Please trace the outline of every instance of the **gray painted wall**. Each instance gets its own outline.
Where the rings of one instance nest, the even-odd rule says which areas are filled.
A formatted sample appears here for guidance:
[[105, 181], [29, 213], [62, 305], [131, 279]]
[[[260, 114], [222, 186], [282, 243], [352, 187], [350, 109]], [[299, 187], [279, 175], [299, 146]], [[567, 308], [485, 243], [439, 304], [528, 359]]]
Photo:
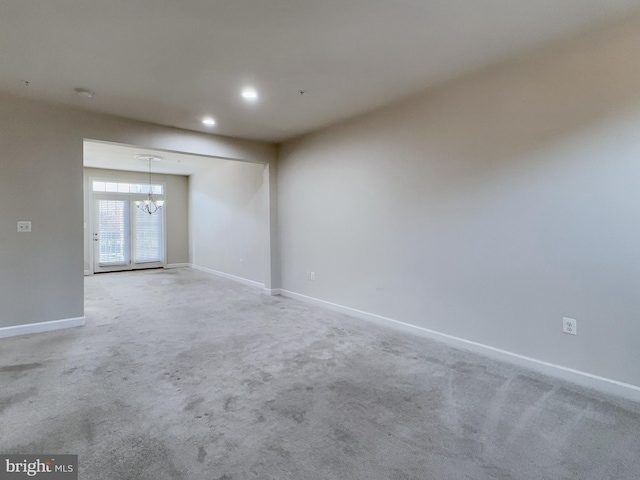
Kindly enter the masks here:
[[189, 187], [191, 256], [191, 264], [265, 284], [267, 278], [268, 248], [269, 231], [268, 212], [268, 183], [264, 181], [266, 165], [216, 159], [212, 159], [211, 169], [189, 176]]
[[[174, 129], [103, 115], [74, 110], [0, 94], [0, 327], [79, 317], [83, 315], [83, 139], [89, 139], [265, 163], [275, 160], [275, 145], [232, 139]], [[16, 223], [20, 220], [32, 220], [33, 233], [17, 233]]]
[[[380, 315], [537, 359], [640, 386], [640, 87], [640, 18], [635, 18], [540, 49], [524, 57], [473, 74], [398, 104], [282, 145], [278, 163], [278, 202], [282, 287], [287, 290]], [[578, 319], [578, 335], [573, 337], [560, 332], [563, 315]], [[306, 281], [306, 271], [315, 271], [316, 281]]]
[[[165, 183], [166, 188], [165, 195], [166, 203], [164, 207], [165, 217], [167, 264], [189, 263], [188, 211], [188, 176], [153, 174], [153, 181]], [[93, 271], [93, 263], [90, 257], [90, 251], [92, 239], [92, 232], [90, 228], [90, 200], [91, 186], [88, 180], [93, 177], [146, 183], [149, 175], [145, 173], [113, 170], [107, 170], [91, 168], [84, 168], [84, 222], [87, 226], [84, 237], [84, 269]]]

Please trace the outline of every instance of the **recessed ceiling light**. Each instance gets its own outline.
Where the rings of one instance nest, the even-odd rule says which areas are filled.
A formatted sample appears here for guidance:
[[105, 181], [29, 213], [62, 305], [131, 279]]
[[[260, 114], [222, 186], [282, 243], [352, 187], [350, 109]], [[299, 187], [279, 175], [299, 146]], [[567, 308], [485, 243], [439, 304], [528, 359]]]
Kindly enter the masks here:
[[258, 93], [255, 89], [248, 87], [243, 90], [241, 94], [243, 98], [249, 101], [254, 101], [258, 99]]
[[216, 122], [212, 117], [206, 117], [202, 119], [202, 123], [207, 126], [213, 126], [217, 123]]
[[80, 96], [90, 98], [94, 96], [95, 92], [91, 90], [84, 88], [75, 88], [74, 90], [78, 96]]

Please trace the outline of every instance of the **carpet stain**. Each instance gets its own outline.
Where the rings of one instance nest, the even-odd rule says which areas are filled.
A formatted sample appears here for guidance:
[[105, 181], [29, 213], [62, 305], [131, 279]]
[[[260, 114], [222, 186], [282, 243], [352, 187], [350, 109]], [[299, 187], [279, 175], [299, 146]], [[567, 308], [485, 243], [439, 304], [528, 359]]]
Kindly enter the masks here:
[[42, 367], [42, 363], [29, 363], [25, 364], [21, 364], [5, 366], [0, 368], [0, 373], [11, 372], [21, 372], [30, 370]]
[[223, 409], [224, 407], [224, 411], [235, 411], [240, 409], [239, 402], [238, 403], [239, 398], [235, 396], [229, 396], [225, 398]]
[[274, 453], [280, 457], [287, 458], [291, 457], [291, 452], [279, 445], [269, 445], [268, 447], [267, 445], [267, 450]]
[[306, 410], [299, 406], [293, 405], [289, 406], [280, 406], [273, 409], [282, 416], [291, 419], [296, 423], [300, 424], [304, 422]]
[[80, 426], [81, 433], [89, 444], [92, 445], [95, 439], [95, 427], [91, 419], [85, 418], [82, 422]]
[[265, 384], [263, 382], [258, 380], [249, 378], [242, 381], [242, 384], [246, 386], [250, 391], [252, 391], [260, 387]]
[[486, 373], [487, 366], [483, 365], [480, 365], [467, 362], [457, 362], [452, 366], [458, 373], [477, 375], [482, 375]]
[[200, 446], [198, 450], [197, 460], [201, 463], [204, 462], [205, 456], [206, 458], [207, 453], [204, 448], [205, 447]]
[[185, 411], [189, 411], [193, 410], [196, 406], [202, 403], [205, 399], [203, 396], [199, 396], [192, 399], [187, 403], [183, 409]]

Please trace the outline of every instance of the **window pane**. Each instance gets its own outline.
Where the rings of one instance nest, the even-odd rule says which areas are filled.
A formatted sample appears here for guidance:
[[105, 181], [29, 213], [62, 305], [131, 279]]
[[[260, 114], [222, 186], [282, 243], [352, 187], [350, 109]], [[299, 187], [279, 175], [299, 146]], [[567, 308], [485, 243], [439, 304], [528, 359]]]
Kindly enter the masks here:
[[99, 241], [99, 264], [118, 264], [125, 263], [127, 238], [126, 232], [128, 223], [127, 214], [127, 202], [123, 200], [99, 200], [98, 213], [99, 217], [98, 221]]
[[[98, 192], [129, 193], [147, 195], [150, 189], [150, 185], [147, 183], [132, 183], [126, 182], [104, 181], [93, 181], [92, 187], [93, 191]], [[164, 195], [164, 185], [160, 184], [152, 184], [151, 187], [151, 193], [155, 195]]]
[[135, 227], [135, 244], [135, 259], [136, 263], [141, 263], [163, 261], [163, 255], [161, 238], [162, 230], [162, 214], [158, 212], [151, 215], [141, 210], [136, 208]]

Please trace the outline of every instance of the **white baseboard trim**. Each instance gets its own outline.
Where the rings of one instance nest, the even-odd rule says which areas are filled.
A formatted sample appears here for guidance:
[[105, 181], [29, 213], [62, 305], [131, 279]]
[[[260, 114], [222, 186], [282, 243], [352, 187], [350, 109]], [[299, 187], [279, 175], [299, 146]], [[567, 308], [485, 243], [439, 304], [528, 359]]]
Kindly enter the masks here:
[[273, 289], [263, 288], [263, 293], [268, 295], [275, 296], [280, 295], [281, 292], [279, 288]]
[[181, 268], [185, 268], [193, 266], [189, 263], [173, 263], [171, 264], [167, 264], [163, 267], [166, 269]]
[[88, 276], [93, 274], [94, 273], [90, 270], [84, 270], [84, 276]]
[[264, 284], [259, 282], [248, 279], [208, 268], [192, 264], [191, 267], [195, 269], [209, 274], [218, 276], [251, 286], [260, 288], [264, 288]]
[[417, 334], [439, 341], [454, 347], [470, 351], [533, 370], [537, 372], [565, 380], [584, 387], [589, 388], [637, 402], [640, 402], [640, 386], [630, 384], [536, 359], [439, 332], [378, 315], [322, 300], [286, 290], [280, 289], [281, 295], [324, 307], [334, 311], [379, 324], [387, 326], [391, 325], [406, 332]]
[[4, 338], [22, 335], [52, 331], [83, 326], [86, 324], [86, 317], [81, 317], [72, 318], [34, 323], [4, 327], [0, 328], [0, 338]]

